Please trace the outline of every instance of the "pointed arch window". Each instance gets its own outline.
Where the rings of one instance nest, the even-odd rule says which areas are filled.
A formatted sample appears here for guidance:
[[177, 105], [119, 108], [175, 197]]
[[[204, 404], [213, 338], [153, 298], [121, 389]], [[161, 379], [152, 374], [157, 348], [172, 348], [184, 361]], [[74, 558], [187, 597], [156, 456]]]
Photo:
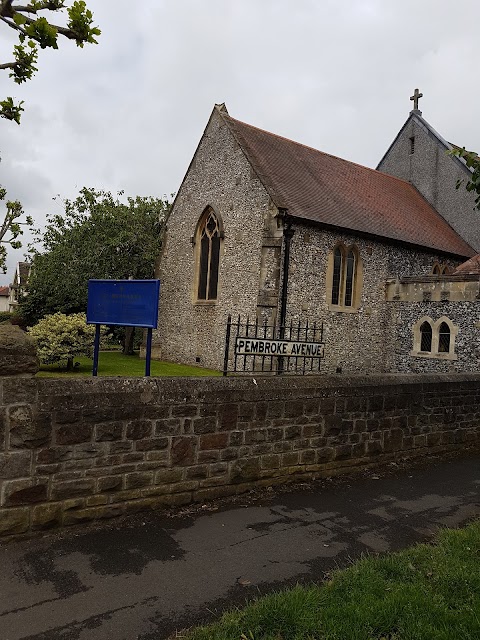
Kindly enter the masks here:
[[435, 321], [427, 315], [417, 321], [413, 326], [413, 348], [409, 355], [422, 358], [431, 358], [451, 360], [456, 360], [457, 356], [455, 353], [455, 342], [459, 329], [448, 317], [444, 316]]
[[439, 328], [439, 332], [438, 349], [439, 353], [449, 353], [450, 349], [450, 339], [451, 335], [450, 332], [450, 328], [446, 322], [442, 322]]
[[340, 292], [341, 276], [343, 268], [343, 257], [342, 252], [339, 247], [336, 247], [334, 251], [333, 277], [332, 288], [332, 292], [331, 301], [332, 305], [338, 305], [340, 298]]
[[219, 221], [213, 210], [208, 209], [198, 229], [197, 235], [198, 243], [198, 279], [197, 300], [213, 301], [217, 299], [220, 253], [221, 231]]
[[424, 321], [420, 328], [420, 333], [421, 341], [420, 350], [423, 352], [432, 352], [432, 326], [428, 321]]
[[346, 310], [354, 310], [359, 307], [360, 303], [361, 283], [361, 265], [358, 253], [357, 247], [346, 247], [342, 244], [338, 244], [334, 249], [331, 255], [329, 266], [330, 275], [328, 279], [330, 283], [330, 307], [335, 308], [340, 307]]
[[354, 251], [350, 249], [347, 254], [345, 276], [345, 290], [344, 305], [348, 307], [352, 306], [353, 297], [353, 293], [355, 270], [355, 256]]
[[451, 271], [450, 267], [446, 264], [441, 264], [437, 262], [435, 262], [432, 268], [431, 274], [434, 275], [448, 275], [452, 272]]

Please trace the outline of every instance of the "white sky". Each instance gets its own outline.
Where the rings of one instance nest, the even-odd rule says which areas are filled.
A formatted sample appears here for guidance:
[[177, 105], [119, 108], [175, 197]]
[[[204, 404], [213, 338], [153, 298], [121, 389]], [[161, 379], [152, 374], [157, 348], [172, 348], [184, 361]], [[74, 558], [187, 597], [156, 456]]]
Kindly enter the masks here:
[[[230, 0], [86, 0], [102, 33], [97, 46], [89, 45], [82, 50], [70, 42], [61, 42], [59, 51], [41, 51], [37, 76], [21, 88], [9, 81], [7, 72], [0, 72], [0, 100], [9, 95], [26, 101], [21, 126], [0, 119], [0, 183], [8, 189], [9, 198], [18, 198], [40, 226], [48, 212], [59, 211], [54, 195], [73, 198], [82, 186], [115, 191], [123, 189], [127, 195], [160, 196], [177, 191], [214, 104], [224, 102], [233, 117], [319, 149], [374, 168], [408, 116], [415, 86], [425, 95], [419, 104], [424, 116], [447, 140], [480, 151], [480, 131], [475, 104], [479, 104], [478, 59], [478, 28], [480, 24], [480, 1], [472, 0]], [[0, 62], [9, 60], [14, 38], [1, 25]], [[24, 249], [9, 254], [9, 271], [0, 284], [12, 281], [15, 262], [23, 258]]]

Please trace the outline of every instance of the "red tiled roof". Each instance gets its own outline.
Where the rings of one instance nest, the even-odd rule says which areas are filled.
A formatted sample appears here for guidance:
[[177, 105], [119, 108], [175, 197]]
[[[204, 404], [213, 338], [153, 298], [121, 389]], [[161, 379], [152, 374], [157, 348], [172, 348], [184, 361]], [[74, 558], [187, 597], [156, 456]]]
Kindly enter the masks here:
[[9, 287], [7, 286], [0, 286], [0, 296], [9, 296]]
[[463, 275], [469, 274], [476, 275], [476, 274], [480, 275], [480, 253], [471, 258], [467, 261], [455, 269], [453, 273], [455, 275]]
[[224, 109], [218, 109], [278, 208], [286, 208], [290, 216], [323, 224], [347, 229], [466, 257], [472, 256], [475, 252], [452, 228], [421, 195], [412, 185], [405, 181], [319, 151], [231, 118]]

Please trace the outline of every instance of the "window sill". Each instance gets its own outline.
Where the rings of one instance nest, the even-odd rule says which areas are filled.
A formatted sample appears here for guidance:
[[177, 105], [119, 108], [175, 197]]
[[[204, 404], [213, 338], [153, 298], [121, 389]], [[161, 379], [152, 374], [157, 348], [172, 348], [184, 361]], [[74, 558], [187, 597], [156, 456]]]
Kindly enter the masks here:
[[342, 306], [328, 305], [328, 310], [332, 312], [345, 313], [357, 313], [359, 312], [359, 308], [355, 307], [346, 307]]
[[413, 357], [432, 359], [446, 360], [453, 361], [458, 359], [457, 354], [453, 353], [438, 353], [422, 352], [412, 351], [408, 354]]
[[205, 307], [213, 307], [217, 306], [218, 302], [217, 300], [197, 300], [193, 302], [194, 306]]

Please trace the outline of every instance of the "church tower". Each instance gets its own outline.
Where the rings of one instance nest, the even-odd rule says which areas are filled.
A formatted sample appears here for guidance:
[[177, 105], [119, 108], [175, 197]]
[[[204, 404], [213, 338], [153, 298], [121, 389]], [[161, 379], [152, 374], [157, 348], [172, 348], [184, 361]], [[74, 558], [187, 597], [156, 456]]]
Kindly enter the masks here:
[[474, 195], [467, 192], [463, 185], [456, 190], [457, 180], [468, 180], [470, 173], [464, 162], [447, 153], [456, 146], [447, 141], [423, 118], [418, 102], [423, 95], [416, 89], [411, 99], [414, 107], [407, 120], [379, 163], [377, 169], [382, 172], [392, 175], [410, 182], [455, 230], [462, 238], [478, 251], [480, 251], [480, 212], [474, 210]]

